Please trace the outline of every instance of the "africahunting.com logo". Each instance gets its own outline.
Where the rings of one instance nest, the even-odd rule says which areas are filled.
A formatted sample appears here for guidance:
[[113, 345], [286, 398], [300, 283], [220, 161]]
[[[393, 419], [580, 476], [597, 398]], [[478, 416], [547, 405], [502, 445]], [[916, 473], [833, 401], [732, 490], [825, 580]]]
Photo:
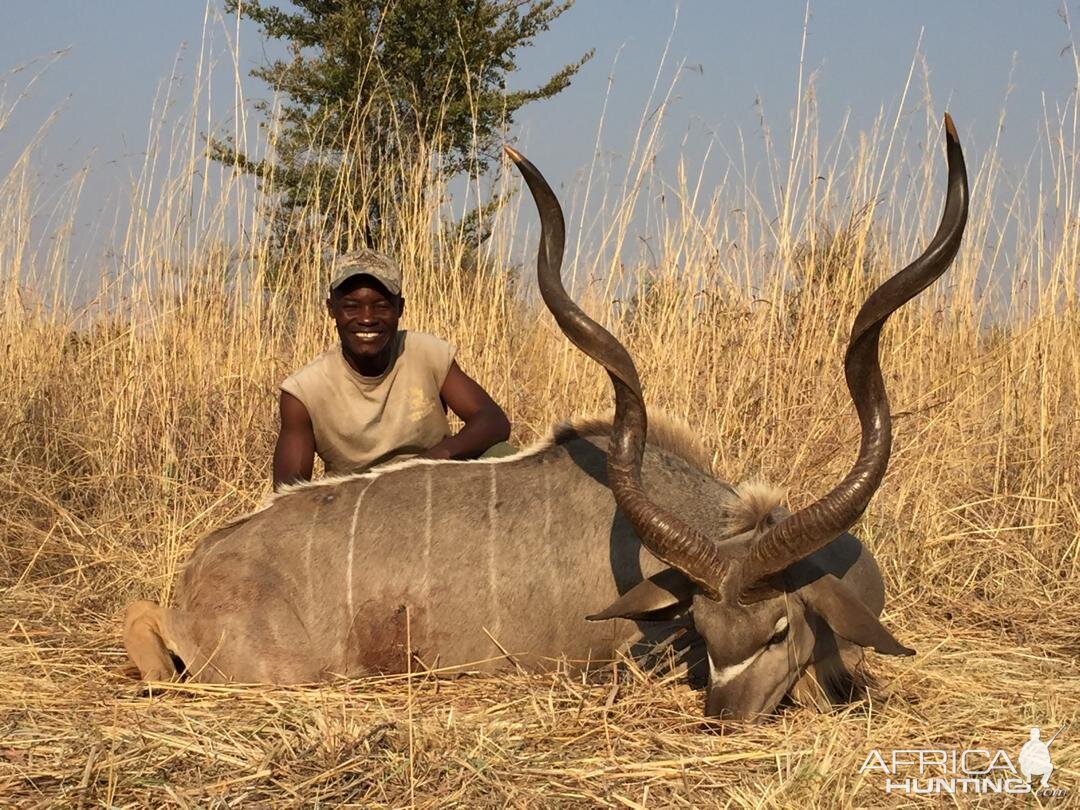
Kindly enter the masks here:
[[885, 780], [885, 793], [933, 794], [1030, 794], [1045, 798], [1056, 798], [1068, 795], [1068, 789], [1053, 785], [1050, 781], [1054, 768], [1050, 747], [1064, 730], [1063, 725], [1049, 740], [1043, 741], [1040, 728], [1031, 728], [1028, 739], [1020, 748], [1014, 760], [1005, 749], [872, 749], [858, 771], [862, 774], [881, 774]]

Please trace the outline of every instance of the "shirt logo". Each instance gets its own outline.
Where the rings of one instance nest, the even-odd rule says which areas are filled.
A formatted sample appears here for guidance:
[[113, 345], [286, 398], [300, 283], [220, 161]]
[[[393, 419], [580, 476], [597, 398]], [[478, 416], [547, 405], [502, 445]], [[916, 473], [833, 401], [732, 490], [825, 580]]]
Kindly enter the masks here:
[[408, 406], [407, 417], [409, 421], [415, 423], [420, 421], [426, 417], [433, 409], [433, 404], [430, 399], [426, 396], [423, 390], [417, 387], [412, 387], [409, 392], [407, 398]]

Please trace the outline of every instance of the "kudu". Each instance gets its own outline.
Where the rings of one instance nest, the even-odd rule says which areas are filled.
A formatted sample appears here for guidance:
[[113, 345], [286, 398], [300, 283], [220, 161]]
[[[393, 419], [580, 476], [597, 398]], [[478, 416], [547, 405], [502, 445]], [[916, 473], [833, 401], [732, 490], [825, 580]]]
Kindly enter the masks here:
[[177, 607], [166, 609], [145, 601], [128, 607], [124, 644], [144, 679], [292, 683], [426, 667], [446, 671], [506, 666], [541, 667], [562, 660], [579, 665], [642, 652], [642, 643], [682, 635], [682, 649], [708, 676], [706, 714], [749, 720], [772, 711], [788, 692], [846, 701], [856, 692], [863, 647], [894, 655], [912, 654], [878, 620], [885, 599], [882, 579], [873, 557], [847, 530], [861, 514], [886, 471], [891, 441], [890, 413], [879, 365], [878, 336], [887, 317], [944, 273], [959, 247], [967, 215], [968, 191], [963, 155], [951, 119], [945, 116], [949, 181], [942, 222], [925, 254], [873, 291], [856, 316], [845, 360], [846, 379], [863, 430], [857, 461], [839, 485], [815, 503], [789, 515], [770, 490], [731, 487], [710, 475], [690, 433], [656, 419], [650, 431], [635, 366], [620, 343], [570, 301], [560, 279], [565, 227], [559, 202], [539, 172], [519, 152], [507, 150], [531, 189], [542, 222], [537, 276], [544, 301], [569, 339], [608, 371], [615, 390], [614, 422], [580, 421], [559, 427], [547, 441], [508, 459], [464, 462], [408, 461], [382, 470], [298, 486], [273, 498], [268, 506], [210, 534], [196, 545], [182, 575]]

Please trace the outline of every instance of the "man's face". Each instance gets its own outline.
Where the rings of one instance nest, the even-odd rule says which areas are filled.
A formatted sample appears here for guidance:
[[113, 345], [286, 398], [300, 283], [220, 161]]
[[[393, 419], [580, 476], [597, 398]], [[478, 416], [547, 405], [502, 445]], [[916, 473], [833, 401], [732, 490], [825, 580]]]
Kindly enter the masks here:
[[370, 359], [389, 354], [403, 308], [403, 299], [393, 295], [375, 279], [365, 276], [344, 283], [341, 290], [328, 300], [328, 309], [335, 322], [338, 334], [347, 353], [359, 359]]

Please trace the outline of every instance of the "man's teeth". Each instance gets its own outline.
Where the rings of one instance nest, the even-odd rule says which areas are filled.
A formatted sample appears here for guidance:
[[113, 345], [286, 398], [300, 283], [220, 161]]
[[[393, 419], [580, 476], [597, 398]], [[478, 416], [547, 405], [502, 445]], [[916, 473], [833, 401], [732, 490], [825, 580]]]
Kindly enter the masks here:
[[353, 332], [354, 336], [361, 339], [373, 339], [379, 336], [380, 333], [376, 332]]

